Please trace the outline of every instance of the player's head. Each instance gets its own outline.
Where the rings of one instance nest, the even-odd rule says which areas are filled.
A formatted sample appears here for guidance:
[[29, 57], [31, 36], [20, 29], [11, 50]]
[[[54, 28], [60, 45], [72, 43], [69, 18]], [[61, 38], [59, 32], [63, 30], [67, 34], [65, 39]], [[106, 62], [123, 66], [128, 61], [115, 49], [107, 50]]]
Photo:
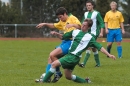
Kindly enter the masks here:
[[65, 21], [67, 20], [68, 13], [66, 9], [63, 7], [61, 7], [56, 10], [56, 14], [59, 19], [64, 22]]
[[88, 19], [83, 20], [85, 21], [83, 22], [81, 27], [82, 31], [87, 31], [93, 24], [93, 23], [92, 19], [86, 18]]
[[86, 3], [86, 7], [88, 11], [93, 11], [93, 10], [95, 7], [95, 3], [91, 0], [87, 0]]
[[117, 9], [117, 3], [114, 1], [113, 0], [110, 4], [111, 10], [113, 10], [113, 11]]

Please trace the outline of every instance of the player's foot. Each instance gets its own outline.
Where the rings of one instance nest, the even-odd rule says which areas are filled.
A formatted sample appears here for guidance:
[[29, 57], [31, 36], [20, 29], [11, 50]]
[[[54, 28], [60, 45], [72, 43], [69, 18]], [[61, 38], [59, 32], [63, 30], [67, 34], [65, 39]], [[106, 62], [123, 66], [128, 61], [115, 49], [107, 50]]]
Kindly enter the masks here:
[[35, 82], [38, 83], [42, 83], [42, 79], [35, 79]]
[[95, 67], [100, 67], [100, 65], [96, 64]]
[[91, 81], [88, 76], [85, 80], [88, 82], [86, 83], [91, 83]]
[[58, 75], [60, 74], [55, 74], [54, 76], [54, 80], [53, 78], [52, 83], [54, 83], [58, 81], [62, 76], [62, 74]]
[[[39, 79], [35, 79], [35, 82], [38, 83], [43, 83], [43, 79], [41, 78]], [[46, 82], [49, 83], [51, 82], [51, 79], [50, 79]]]
[[79, 63], [78, 65], [80, 65], [78, 66], [84, 68], [85, 67], [83, 63]]

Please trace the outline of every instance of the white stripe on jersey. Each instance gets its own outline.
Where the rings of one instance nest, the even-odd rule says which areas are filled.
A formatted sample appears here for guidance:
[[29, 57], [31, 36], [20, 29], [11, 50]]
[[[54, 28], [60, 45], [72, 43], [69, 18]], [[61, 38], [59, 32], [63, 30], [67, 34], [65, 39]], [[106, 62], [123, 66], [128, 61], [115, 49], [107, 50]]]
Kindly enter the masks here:
[[[73, 44], [73, 40], [74, 40], [76, 36], [80, 31], [79, 29], [75, 29], [77, 30], [73, 30], [72, 37], [73, 35], [72, 39], [73, 38], [71, 42], [71, 46]], [[70, 45], [70, 47], [69, 50], [71, 47]]]
[[[97, 19], [96, 19], [98, 12], [97, 11], [93, 11], [92, 15], [91, 16], [92, 21], [93, 19], [93, 24], [91, 28], [91, 33], [95, 35], [96, 35], [97, 23]], [[84, 17], [85, 15], [85, 20], [87, 17], [89, 12], [85, 12]]]
[[[86, 33], [81, 40], [79, 44], [77, 47], [73, 52], [71, 52], [72, 54], [76, 55], [76, 53], [77, 53], [83, 50], [83, 49], [86, 48], [90, 40], [91, 40], [92, 37], [90, 34]], [[74, 34], [75, 37], [76, 35]], [[75, 32], [74, 32], [75, 33]]]

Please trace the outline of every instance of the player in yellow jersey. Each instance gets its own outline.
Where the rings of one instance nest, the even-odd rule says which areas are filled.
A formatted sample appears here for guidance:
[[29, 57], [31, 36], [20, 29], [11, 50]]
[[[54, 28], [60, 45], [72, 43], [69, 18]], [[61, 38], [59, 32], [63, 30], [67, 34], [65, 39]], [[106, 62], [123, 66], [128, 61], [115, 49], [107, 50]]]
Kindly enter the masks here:
[[[79, 29], [81, 28], [81, 24], [79, 20], [74, 16], [72, 14], [68, 14], [67, 10], [63, 7], [61, 7], [56, 10], [56, 14], [60, 21], [57, 23], [41, 23], [36, 26], [36, 28], [40, 28], [44, 26], [46, 26], [53, 29], [55, 28], [64, 32], [64, 33], [69, 32], [75, 29], [75, 28], [79, 28]], [[56, 60], [59, 59], [57, 58], [67, 54], [70, 46], [71, 44], [71, 40], [62, 40], [62, 43], [51, 52], [49, 56], [48, 63], [48, 64], [46, 68], [46, 73], [48, 72], [51, 66], [51, 63]], [[62, 75], [59, 69], [59, 67], [57, 67], [56, 70], [57, 71], [53, 80], [51, 81], [54, 82], [55, 82], [59, 80], [59, 79]]]
[[117, 3], [113, 1], [110, 3], [111, 10], [107, 12], [104, 19], [106, 32], [107, 36], [107, 43], [108, 41], [107, 46], [107, 51], [110, 53], [111, 48], [114, 41], [117, 42], [117, 46], [118, 56], [120, 59], [122, 56], [122, 48], [121, 44], [122, 38], [122, 33], [125, 34], [124, 25], [123, 26], [124, 19], [121, 12], [120, 12], [116, 10], [117, 6]]

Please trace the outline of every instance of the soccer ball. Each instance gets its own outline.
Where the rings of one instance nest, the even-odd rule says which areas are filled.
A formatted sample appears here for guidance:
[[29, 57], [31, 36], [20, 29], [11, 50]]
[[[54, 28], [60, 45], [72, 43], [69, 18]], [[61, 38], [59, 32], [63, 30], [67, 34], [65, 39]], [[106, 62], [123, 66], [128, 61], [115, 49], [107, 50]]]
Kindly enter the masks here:
[[45, 77], [46, 73], [43, 73], [40, 77], [40, 79], [43, 79]]

